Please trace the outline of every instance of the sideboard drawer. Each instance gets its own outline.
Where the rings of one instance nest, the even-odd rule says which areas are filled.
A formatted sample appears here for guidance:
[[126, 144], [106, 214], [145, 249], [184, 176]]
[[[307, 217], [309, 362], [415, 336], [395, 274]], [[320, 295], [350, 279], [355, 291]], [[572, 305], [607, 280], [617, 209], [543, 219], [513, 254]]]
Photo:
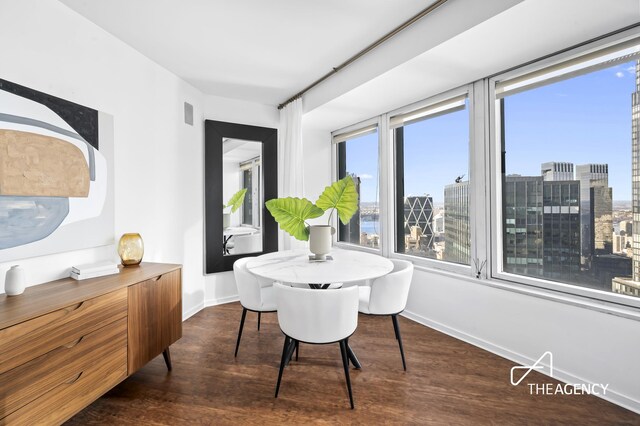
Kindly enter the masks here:
[[115, 353], [126, 351], [127, 341], [127, 320], [123, 318], [109, 325], [59, 347], [56, 349], [4, 373], [0, 374], [0, 418], [8, 415], [45, 394], [62, 383], [76, 377]]
[[4, 329], [0, 330], [0, 374], [21, 365], [84, 336], [117, 320], [127, 317], [127, 289], [124, 288], [32, 319]]
[[108, 353], [101, 351], [95, 351], [94, 355], [89, 355], [94, 362], [88, 367], [78, 373], [74, 373], [58, 380], [49, 391], [0, 420], [0, 424], [23, 425], [49, 425], [62, 423], [116, 385], [127, 376], [127, 353], [125, 344]]

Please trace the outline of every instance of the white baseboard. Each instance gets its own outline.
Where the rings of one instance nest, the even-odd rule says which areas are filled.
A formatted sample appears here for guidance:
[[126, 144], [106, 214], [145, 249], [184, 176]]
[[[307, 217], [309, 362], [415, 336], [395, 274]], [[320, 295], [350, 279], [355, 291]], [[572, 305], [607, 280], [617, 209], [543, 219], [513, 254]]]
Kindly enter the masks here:
[[188, 310], [183, 312], [183, 322], [185, 321], [197, 313], [205, 307], [204, 302], [202, 302]]
[[214, 306], [227, 303], [231, 303], [239, 300], [239, 296], [237, 294], [232, 296], [224, 297], [225, 298], [209, 299], [204, 301], [200, 303], [188, 310], [183, 313], [183, 322], [185, 321], [206, 307]]
[[[528, 357], [487, 341], [468, 334], [417, 314], [408, 311], [404, 311], [402, 316], [433, 329], [507, 359], [521, 365], [532, 365], [536, 360]], [[640, 414], [640, 401], [617, 392], [609, 388], [606, 395], [597, 395], [601, 398], [639, 414]], [[554, 367], [554, 378], [565, 383], [590, 383], [588, 381], [564, 371]], [[508, 372], [505, 372], [505, 380], [508, 380]]]
[[213, 306], [239, 301], [239, 296], [237, 295], [233, 295], [225, 297], [221, 298], [207, 299], [204, 302], [204, 307], [208, 307]]

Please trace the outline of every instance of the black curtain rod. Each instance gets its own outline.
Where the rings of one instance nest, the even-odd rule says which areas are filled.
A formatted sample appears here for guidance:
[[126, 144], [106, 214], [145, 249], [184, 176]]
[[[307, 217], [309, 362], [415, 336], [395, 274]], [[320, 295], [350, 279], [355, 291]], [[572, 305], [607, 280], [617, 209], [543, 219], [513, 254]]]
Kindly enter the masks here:
[[341, 64], [334, 68], [329, 72], [306, 87], [279, 105], [278, 106], [279, 110], [295, 100], [303, 96], [304, 94], [330, 77], [348, 66], [369, 52], [385, 42], [400, 32], [432, 12], [440, 6], [447, 2], [449, 0], [437, 0], [428, 7], [383, 36]]

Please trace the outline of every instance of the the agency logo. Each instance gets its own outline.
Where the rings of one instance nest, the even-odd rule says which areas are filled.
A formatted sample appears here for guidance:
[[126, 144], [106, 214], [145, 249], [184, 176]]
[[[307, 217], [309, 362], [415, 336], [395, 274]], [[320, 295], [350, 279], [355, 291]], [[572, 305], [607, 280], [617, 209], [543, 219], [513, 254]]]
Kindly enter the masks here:
[[[581, 395], [585, 394], [590, 395], [606, 395], [609, 384], [575, 383], [527, 383], [530, 395]], [[549, 377], [554, 377], [553, 372], [553, 355], [550, 351], [546, 351], [531, 366], [515, 366], [511, 368], [510, 375], [510, 381], [513, 386], [517, 386], [534, 370], [540, 371], [544, 372], [546, 368]], [[524, 373], [518, 378], [516, 378], [517, 373], [524, 370]]]
[[[548, 357], [548, 368], [549, 376], [553, 378], [553, 355], [550, 351], [546, 351], [532, 366], [515, 366], [511, 368], [510, 380], [512, 385], [515, 386], [519, 385], [531, 372], [533, 370], [544, 370], [545, 366], [542, 362], [544, 359]], [[514, 380], [514, 373], [518, 370], [526, 370], [524, 374], [517, 380]]]

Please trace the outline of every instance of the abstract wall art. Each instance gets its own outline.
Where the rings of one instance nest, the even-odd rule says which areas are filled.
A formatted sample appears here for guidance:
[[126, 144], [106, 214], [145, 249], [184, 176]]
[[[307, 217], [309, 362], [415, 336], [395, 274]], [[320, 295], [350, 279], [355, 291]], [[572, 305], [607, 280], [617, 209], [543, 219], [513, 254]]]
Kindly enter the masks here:
[[113, 153], [113, 118], [105, 113], [0, 79], [0, 262], [104, 245], [113, 244], [114, 224]]

